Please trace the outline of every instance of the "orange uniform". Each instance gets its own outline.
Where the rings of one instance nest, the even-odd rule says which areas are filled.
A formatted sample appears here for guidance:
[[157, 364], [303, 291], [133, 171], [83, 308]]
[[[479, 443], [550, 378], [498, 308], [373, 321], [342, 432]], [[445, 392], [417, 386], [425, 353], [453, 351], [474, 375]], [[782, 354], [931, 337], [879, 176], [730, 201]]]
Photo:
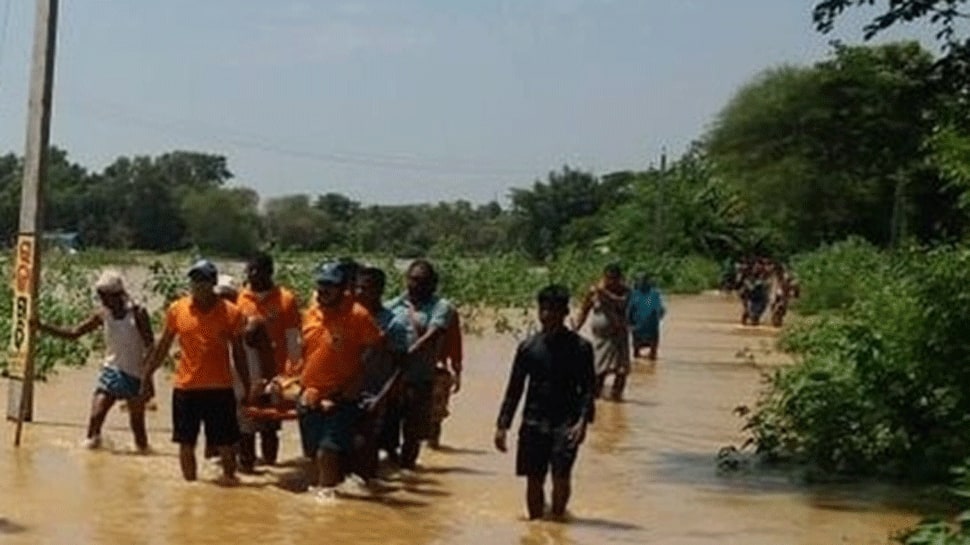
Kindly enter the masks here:
[[273, 354], [276, 367], [276, 374], [284, 374], [288, 360], [286, 331], [292, 329], [299, 331], [300, 325], [300, 316], [295, 296], [288, 289], [276, 286], [265, 295], [261, 295], [246, 288], [240, 292], [237, 302], [239, 309], [245, 317], [255, 317], [260, 319], [264, 322], [267, 333], [272, 343]]
[[318, 305], [310, 308], [304, 314], [302, 327], [304, 368], [301, 379], [302, 387], [316, 389], [322, 399], [330, 399], [359, 383], [363, 372], [362, 357], [365, 349], [382, 341], [382, 332], [368, 311], [358, 303], [345, 299], [337, 308], [326, 308]]
[[175, 376], [175, 388], [180, 389], [209, 389], [232, 388], [231, 362], [229, 346], [231, 341], [242, 332], [244, 324], [243, 316], [235, 305], [223, 300], [218, 300], [213, 308], [204, 313], [193, 304], [191, 297], [185, 296], [171, 303], [166, 315], [166, 330], [177, 335], [181, 353]]

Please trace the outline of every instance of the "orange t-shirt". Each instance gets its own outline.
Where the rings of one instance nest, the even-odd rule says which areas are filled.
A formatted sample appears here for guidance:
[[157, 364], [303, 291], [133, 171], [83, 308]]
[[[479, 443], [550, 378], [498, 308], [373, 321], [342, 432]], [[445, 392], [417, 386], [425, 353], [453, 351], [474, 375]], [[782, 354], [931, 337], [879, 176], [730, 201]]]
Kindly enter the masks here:
[[300, 316], [295, 296], [288, 289], [276, 286], [267, 295], [263, 297], [247, 288], [242, 290], [238, 296], [237, 305], [239, 309], [245, 317], [259, 317], [264, 321], [267, 333], [272, 343], [275, 364], [277, 374], [282, 374], [285, 370], [288, 357], [287, 348], [286, 331], [290, 329], [300, 330]]
[[304, 388], [316, 388], [324, 400], [357, 383], [363, 372], [362, 358], [365, 348], [376, 344], [382, 339], [382, 332], [370, 314], [362, 305], [346, 299], [337, 308], [325, 308], [318, 305], [310, 308], [304, 313], [302, 330], [304, 367], [301, 379]]
[[236, 306], [221, 299], [207, 312], [203, 312], [194, 305], [190, 296], [185, 296], [171, 303], [166, 315], [166, 330], [177, 335], [181, 353], [175, 376], [175, 389], [211, 389], [232, 387], [231, 362], [229, 345], [233, 338], [241, 333], [244, 324], [243, 317]]

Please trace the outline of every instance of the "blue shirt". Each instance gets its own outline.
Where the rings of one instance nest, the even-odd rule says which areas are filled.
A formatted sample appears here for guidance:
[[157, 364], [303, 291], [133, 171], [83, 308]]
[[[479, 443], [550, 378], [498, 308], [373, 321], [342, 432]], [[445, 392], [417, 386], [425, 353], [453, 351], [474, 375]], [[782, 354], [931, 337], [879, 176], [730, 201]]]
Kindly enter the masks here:
[[[392, 314], [395, 327], [402, 327], [406, 333], [406, 344], [408, 348], [414, 345], [425, 332], [432, 328], [444, 330], [450, 318], [451, 305], [445, 300], [434, 295], [422, 304], [413, 306], [406, 294], [388, 301], [385, 305]], [[408, 355], [405, 360], [404, 380], [409, 383], [432, 382], [436, 362], [443, 335], [437, 341], [419, 353]]]
[[387, 348], [369, 348], [363, 356], [364, 378], [361, 394], [364, 398], [374, 397], [381, 391], [394, 372], [396, 357], [406, 352], [408, 348], [407, 339], [407, 332], [402, 325], [394, 321], [394, 314], [386, 308], [382, 307], [376, 315], [375, 320], [387, 339], [388, 344]]
[[633, 290], [628, 303], [627, 314], [628, 321], [633, 328], [634, 338], [656, 338], [659, 334], [659, 324], [665, 313], [665, 309], [660, 292], [652, 287], [648, 292], [638, 289]]

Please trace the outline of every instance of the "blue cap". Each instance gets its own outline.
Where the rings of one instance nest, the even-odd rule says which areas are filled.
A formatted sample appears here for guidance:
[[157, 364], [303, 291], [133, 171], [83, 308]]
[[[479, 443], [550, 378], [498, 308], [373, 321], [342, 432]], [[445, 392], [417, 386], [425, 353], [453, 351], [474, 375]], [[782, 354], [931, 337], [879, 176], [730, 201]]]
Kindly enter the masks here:
[[218, 271], [215, 265], [210, 261], [206, 259], [200, 259], [193, 264], [189, 269], [187, 274], [192, 279], [198, 278], [216, 283], [218, 279]]
[[345, 283], [346, 277], [344, 268], [337, 263], [329, 262], [320, 265], [315, 272], [315, 281], [319, 284], [330, 284], [341, 285]]

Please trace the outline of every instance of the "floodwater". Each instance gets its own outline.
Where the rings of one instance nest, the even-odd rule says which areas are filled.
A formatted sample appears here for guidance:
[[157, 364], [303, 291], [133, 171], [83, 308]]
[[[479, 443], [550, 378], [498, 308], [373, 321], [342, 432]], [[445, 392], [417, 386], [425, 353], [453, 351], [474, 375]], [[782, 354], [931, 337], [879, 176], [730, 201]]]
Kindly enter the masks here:
[[0, 442], [0, 542], [7, 544], [309, 543], [452, 544], [594, 544], [607, 543], [784, 545], [884, 544], [890, 534], [913, 523], [919, 515], [902, 507], [905, 491], [874, 485], [807, 485], [791, 474], [756, 471], [719, 474], [715, 456], [721, 446], [741, 443], [740, 422], [731, 409], [754, 401], [761, 371], [780, 361], [768, 330], [741, 330], [736, 324], [737, 304], [716, 294], [671, 299], [658, 364], [636, 363], [625, 403], [602, 402], [577, 464], [569, 523], [524, 521], [524, 483], [513, 476], [514, 455], [496, 453], [491, 444], [495, 419], [516, 339], [494, 336], [467, 339], [465, 389], [453, 399], [453, 416], [445, 422], [444, 451], [423, 453], [420, 471], [388, 480], [378, 493], [338, 499], [334, 504], [319, 504], [305, 492], [295, 425], [286, 424], [281, 465], [256, 476], [243, 476], [241, 486], [223, 489], [212, 482], [218, 471], [205, 465], [199, 483], [187, 484], [181, 480], [174, 446], [170, 441], [169, 384], [159, 381], [159, 410], [148, 415], [155, 455], [132, 455], [125, 413], [113, 409], [106, 426], [108, 449], [90, 452], [80, 447], [96, 368], [64, 371], [36, 391], [35, 423], [26, 425], [23, 446], [12, 448], [13, 425], [3, 425]]

